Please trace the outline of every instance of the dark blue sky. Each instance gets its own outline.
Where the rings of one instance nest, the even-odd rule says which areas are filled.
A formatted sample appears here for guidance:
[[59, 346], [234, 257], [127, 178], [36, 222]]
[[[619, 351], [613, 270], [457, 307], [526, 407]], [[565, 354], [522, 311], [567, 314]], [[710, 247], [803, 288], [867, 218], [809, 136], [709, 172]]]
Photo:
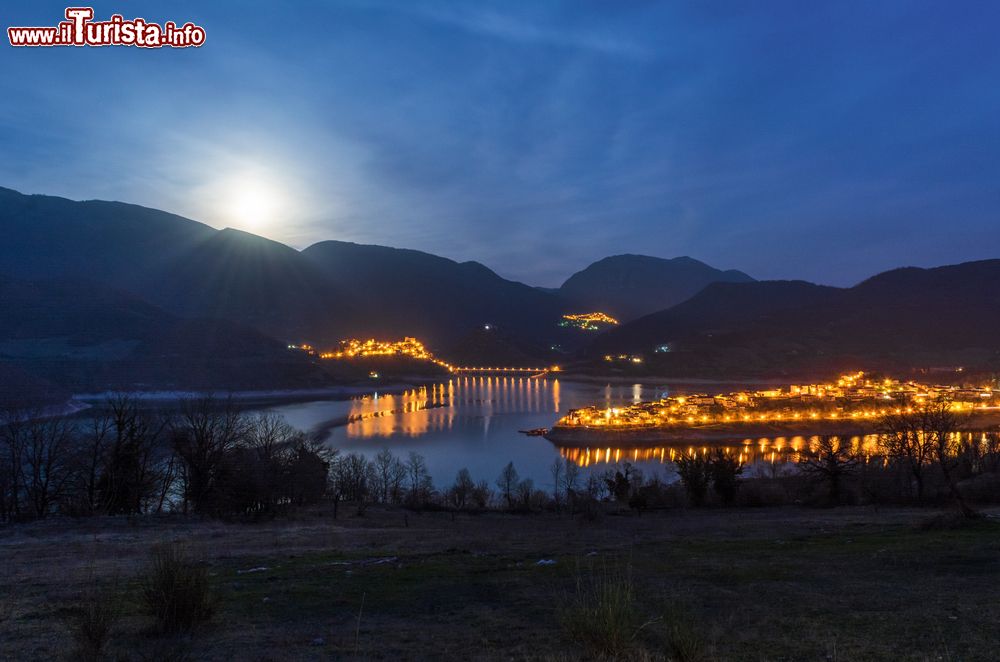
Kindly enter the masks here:
[[[205, 47], [183, 51], [112, 48], [1, 49], [0, 77], [0, 186], [83, 199], [116, 199], [174, 211], [219, 227], [243, 227], [301, 248], [325, 237], [416, 248], [463, 260], [478, 259], [505, 276], [552, 286], [596, 258], [623, 251], [670, 257], [684, 254], [763, 278], [799, 278], [849, 285], [877, 271], [901, 265], [933, 265], [1000, 256], [1000, 4], [902, 1], [778, 2], [544, 2], [334, 2], [95, 2], [98, 19], [116, 12], [155, 21], [194, 21], [208, 30]], [[66, 4], [36, 1], [0, 11], [4, 25], [55, 25]]]

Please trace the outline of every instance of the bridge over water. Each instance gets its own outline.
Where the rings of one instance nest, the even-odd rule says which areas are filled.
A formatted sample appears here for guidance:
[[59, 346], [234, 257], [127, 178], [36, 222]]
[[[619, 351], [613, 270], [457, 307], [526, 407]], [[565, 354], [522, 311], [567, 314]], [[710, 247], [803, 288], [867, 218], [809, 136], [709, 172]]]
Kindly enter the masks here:
[[471, 366], [449, 366], [449, 370], [454, 373], [489, 374], [527, 374], [541, 376], [551, 372], [559, 372], [560, 366], [537, 367], [533, 367]]

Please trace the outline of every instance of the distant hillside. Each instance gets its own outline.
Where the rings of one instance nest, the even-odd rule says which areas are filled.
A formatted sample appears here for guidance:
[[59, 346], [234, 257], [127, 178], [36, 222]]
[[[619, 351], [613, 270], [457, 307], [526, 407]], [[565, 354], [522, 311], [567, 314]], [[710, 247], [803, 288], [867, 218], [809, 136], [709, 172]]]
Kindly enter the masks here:
[[27, 279], [78, 278], [111, 284], [131, 284], [192, 250], [215, 235], [217, 231], [206, 225], [172, 214], [131, 204], [100, 201], [79, 202], [46, 195], [26, 195], [0, 187], [0, 227], [3, 233], [0, 243], [0, 274]]
[[281, 243], [237, 230], [228, 229], [218, 232], [186, 253], [146, 274], [136, 287], [139, 294], [175, 313], [186, 316], [222, 318], [248, 324], [284, 342], [310, 339], [317, 341], [335, 342], [346, 334], [358, 315], [354, 298], [331, 282], [301, 253]]
[[624, 320], [629, 320], [676, 305], [696, 294], [706, 286], [715, 282], [751, 282], [753, 278], [737, 270], [722, 271], [689, 257], [666, 259], [640, 255], [616, 255], [596, 262], [567, 279], [558, 291], [578, 312], [591, 311], [602, 311]]
[[0, 274], [26, 279], [71, 278], [97, 282], [138, 296], [173, 313], [186, 316], [222, 318], [248, 324], [283, 341], [296, 340], [306, 335], [339, 338], [343, 319], [354, 317], [349, 299], [332, 287], [299, 252], [280, 243], [235, 230], [220, 230], [171, 214], [124, 203], [95, 201], [75, 202], [51, 196], [24, 195], [8, 189], [0, 189], [0, 222], [5, 230], [0, 246]]
[[[982, 370], [1000, 370], [1000, 338], [995, 331], [1000, 325], [1000, 259], [929, 269], [906, 268], [883, 273], [852, 288], [839, 289], [798, 282], [761, 282], [737, 284], [715, 284], [678, 306], [634, 321], [599, 337], [587, 350], [593, 366], [605, 369], [619, 367], [600, 360], [602, 355], [622, 352], [643, 354], [644, 362], [628, 369], [653, 374], [693, 376], [712, 375], [780, 375], [867, 367], [891, 369], [966, 367]], [[667, 344], [668, 352], [654, 351]]]
[[96, 284], [79, 281], [27, 281], [0, 278], [0, 360], [7, 380], [17, 382], [16, 388], [8, 383], [4, 390], [13, 392], [23, 387], [62, 393], [125, 388], [237, 389], [318, 386], [330, 382], [326, 374], [314, 361], [249, 327], [229, 321], [180, 318], [127, 294]]
[[558, 335], [557, 323], [564, 307], [559, 298], [521, 283], [506, 280], [476, 261], [462, 263], [418, 251], [336, 241], [323, 241], [307, 248], [301, 253], [339, 290], [353, 293], [357, 299], [359, 317], [354, 326], [362, 328], [370, 335], [397, 336], [404, 334], [419, 337], [431, 346], [446, 352], [461, 342], [473, 331], [489, 324], [505, 334], [529, 341], [542, 342]]
[[58, 386], [5, 361], [0, 358], [0, 421], [4, 418], [8, 412], [18, 415], [24, 413], [17, 410], [43, 409], [64, 404], [69, 400], [72, 394], [69, 390]]
[[304, 341], [328, 347], [351, 335], [391, 337], [416, 336], [437, 349], [446, 349], [480, 326], [489, 323], [522, 340], [545, 348], [564, 333], [555, 326], [565, 308], [559, 297], [503, 278], [476, 262], [461, 263], [416, 251], [332, 241], [319, 243], [302, 252], [262, 237], [231, 229], [218, 231], [189, 219], [133, 205], [111, 202], [75, 202], [51, 196], [27, 195], [0, 188], [0, 221], [4, 228], [4, 241], [0, 242], [0, 274], [23, 279], [60, 278], [85, 280], [128, 292], [176, 316], [226, 319], [248, 325], [284, 343]]

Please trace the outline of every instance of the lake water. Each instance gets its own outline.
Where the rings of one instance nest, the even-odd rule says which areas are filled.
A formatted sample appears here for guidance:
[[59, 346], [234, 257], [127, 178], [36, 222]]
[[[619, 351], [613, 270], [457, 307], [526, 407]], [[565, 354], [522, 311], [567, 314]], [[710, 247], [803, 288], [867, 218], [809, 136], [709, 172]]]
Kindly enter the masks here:
[[[557, 457], [569, 457], [587, 470], [603, 470], [625, 460], [637, 465], [648, 475], [656, 474], [669, 481], [675, 476], [671, 459], [676, 453], [694, 450], [686, 445], [640, 448], [577, 449], [557, 447], [542, 437], [524, 435], [518, 431], [551, 426], [570, 409], [601, 403], [612, 406], [662, 397], [665, 393], [718, 392], [733, 390], [733, 386], [709, 386], [601, 385], [522, 377], [464, 376], [397, 394], [374, 394], [345, 401], [321, 401], [282, 405], [271, 408], [293, 425], [307, 431], [319, 430], [328, 444], [345, 452], [357, 452], [371, 457], [386, 447], [404, 460], [411, 450], [424, 456], [437, 487], [450, 486], [460, 468], [468, 468], [475, 480], [486, 479], [492, 484], [507, 462], [513, 462], [521, 477], [530, 477], [538, 487], [548, 488], [552, 481], [549, 468]], [[750, 464], [783, 463], [805, 443], [801, 437], [770, 439], [743, 439], [724, 444]]]
[[[410, 451], [424, 455], [437, 487], [450, 485], [461, 468], [468, 468], [475, 480], [486, 479], [492, 484], [507, 462], [513, 462], [521, 477], [531, 477], [540, 488], [550, 483], [549, 468], [561, 451], [543, 437], [522, 435], [519, 430], [550, 427], [568, 410], [601, 402], [615, 405], [659, 396], [662, 391], [642, 386], [602, 386], [528, 377], [463, 376], [398, 394], [374, 394], [345, 401], [321, 401], [283, 405], [272, 408], [294, 426], [307, 431], [322, 430], [327, 443], [343, 452], [359, 452], [371, 457], [385, 447], [404, 459]], [[648, 462], [659, 470], [666, 468], [658, 462]], [[350, 417], [351, 423], [341, 425], [345, 417]]]

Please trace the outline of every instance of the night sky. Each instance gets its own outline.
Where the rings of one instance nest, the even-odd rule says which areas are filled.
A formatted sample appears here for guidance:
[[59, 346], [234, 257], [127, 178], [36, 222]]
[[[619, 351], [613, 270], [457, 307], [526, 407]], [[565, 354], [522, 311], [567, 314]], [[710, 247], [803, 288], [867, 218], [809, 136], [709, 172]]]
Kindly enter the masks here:
[[[551, 287], [595, 259], [624, 251], [668, 257], [686, 255], [762, 278], [800, 278], [844, 286], [896, 265], [928, 266], [1000, 256], [1000, 3], [891, 1], [787, 2], [543, 2], [272, 2], [146, 2], [94, 2], [97, 19], [116, 12], [153, 21], [197, 22], [207, 30], [206, 46], [189, 50], [113, 48], [0, 49], [0, 185], [31, 193], [120, 200], [172, 211], [220, 227], [242, 227], [300, 248], [328, 238], [421, 249], [457, 259], [481, 261], [505, 276]], [[43, 1], [4, 4], [2, 25], [56, 25], [67, 4]]]

